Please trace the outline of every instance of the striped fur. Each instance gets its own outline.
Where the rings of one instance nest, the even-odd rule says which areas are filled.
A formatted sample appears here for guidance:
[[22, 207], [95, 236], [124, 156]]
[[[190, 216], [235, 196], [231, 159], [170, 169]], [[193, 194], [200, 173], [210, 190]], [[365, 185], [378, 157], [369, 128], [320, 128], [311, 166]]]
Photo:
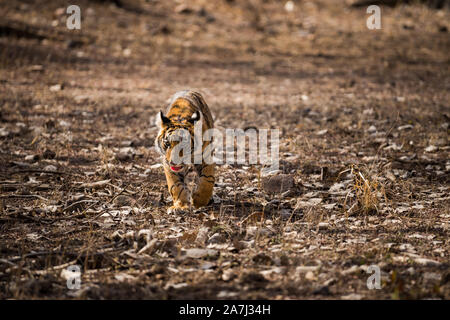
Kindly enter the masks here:
[[[198, 121], [202, 121], [202, 132], [214, 127], [213, 119], [209, 108], [200, 93], [192, 91], [181, 91], [173, 95], [165, 112], [165, 116], [161, 111], [157, 116], [157, 124], [160, 130], [155, 140], [155, 147], [162, 156], [164, 170], [169, 191], [173, 200], [173, 205], [167, 210], [170, 212], [179, 212], [190, 208], [191, 205], [197, 208], [207, 205], [211, 199], [215, 180], [214, 176], [215, 170], [214, 164], [208, 164], [204, 163], [196, 165], [178, 165], [174, 164], [171, 152], [178, 142], [174, 141], [174, 136], [177, 129], [183, 129], [188, 130], [191, 136], [192, 155], [194, 154], [193, 150], [194, 124]], [[190, 170], [195, 170], [198, 175], [198, 184], [191, 196], [185, 184], [185, 177]], [[210, 142], [205, 142], [202, 146], [203, 151]]]

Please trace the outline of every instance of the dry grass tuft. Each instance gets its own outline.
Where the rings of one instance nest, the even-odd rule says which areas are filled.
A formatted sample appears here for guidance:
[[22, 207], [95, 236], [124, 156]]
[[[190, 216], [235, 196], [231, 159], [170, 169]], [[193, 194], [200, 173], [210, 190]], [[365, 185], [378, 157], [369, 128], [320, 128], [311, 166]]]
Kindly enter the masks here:
[[384, 188], [377, 178], [370, 174], [362, 171], [358, 168], [352, 167], [351, 172], [353, 178], [353, 182], [352, 191], [355, 193], [356, 201], [349, 211], [358, 213], [363, 214], [369, 214], [378, 213], [379, 211], [380, 196], [384, 193]]

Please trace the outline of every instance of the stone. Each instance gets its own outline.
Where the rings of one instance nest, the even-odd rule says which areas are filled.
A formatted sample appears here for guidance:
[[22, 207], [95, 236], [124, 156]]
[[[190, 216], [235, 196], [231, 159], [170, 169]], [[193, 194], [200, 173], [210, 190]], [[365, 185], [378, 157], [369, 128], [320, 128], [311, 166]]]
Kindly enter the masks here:
[[263, 179], [263, 188], [265, 192], [274, 194], [275, 193], [282, 193], [288, 191], [293, 190], [295, 186], [295, 183], [293, 175], [287, 174], [278, 174], [280, 175], [276, 175], [268, 177]]

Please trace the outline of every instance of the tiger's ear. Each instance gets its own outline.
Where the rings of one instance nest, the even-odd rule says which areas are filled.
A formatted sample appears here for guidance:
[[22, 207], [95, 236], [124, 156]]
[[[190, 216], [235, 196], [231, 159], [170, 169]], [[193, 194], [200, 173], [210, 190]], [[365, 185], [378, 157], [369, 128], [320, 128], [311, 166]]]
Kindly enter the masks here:
[[157, 115], [155, 121], [155, 125], [159, 127], [163, 127], [163, 126], [168, 124], [170, 123], [170, 119], [165, 116], [164, 115], [161, 110]]
[[201, 115], [199, 111], [195, 111], [192, 115], [190, 119], [189, 118], [189, 122], [194, 123], [198, 121], [199, 119], [200, 121]]

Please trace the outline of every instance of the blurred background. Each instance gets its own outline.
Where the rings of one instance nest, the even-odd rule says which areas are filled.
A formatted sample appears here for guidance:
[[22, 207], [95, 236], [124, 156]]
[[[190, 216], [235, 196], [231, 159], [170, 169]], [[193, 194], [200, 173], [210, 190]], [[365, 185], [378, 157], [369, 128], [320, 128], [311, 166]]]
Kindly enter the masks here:
[[[367, 89], [367, 82], [385, 85], [395, 84], [404, 86], [422, 81], [423, 85], [433, 87], [445, 85], [448, 71], [449, 47], [449, 19], [448, 0], [426, 0], [344, 1], [322, 0], [315, 1], [229, 0], [205, 1], [111, 0], [77, 1], [81, 11], [81, 30], [68, 30], [66, 8], [73, 2], [55, 1], [0, 1], [0, 63], [3, 83], [24, 77], [29, 80], [39, 78], [25, 94], [28, 99], [46, 94], [44, 87], [60, 83], [65, 86], [67, 95], [88, 95], [98, 102], [116, 103], [119, 98], [134, 104], [161, 104], [176, 90], [188, 87], [205, 90], [214, 102], [228, 102], [248, 104], [274, 104], [303, 92], [319, 91], [324, 98], [326, 91], [352, 87], [360, 92]], [[380, 4], [382, 30], [369, 30], [365, 24], [369, 16], [366, 11], [369, 4]]]

